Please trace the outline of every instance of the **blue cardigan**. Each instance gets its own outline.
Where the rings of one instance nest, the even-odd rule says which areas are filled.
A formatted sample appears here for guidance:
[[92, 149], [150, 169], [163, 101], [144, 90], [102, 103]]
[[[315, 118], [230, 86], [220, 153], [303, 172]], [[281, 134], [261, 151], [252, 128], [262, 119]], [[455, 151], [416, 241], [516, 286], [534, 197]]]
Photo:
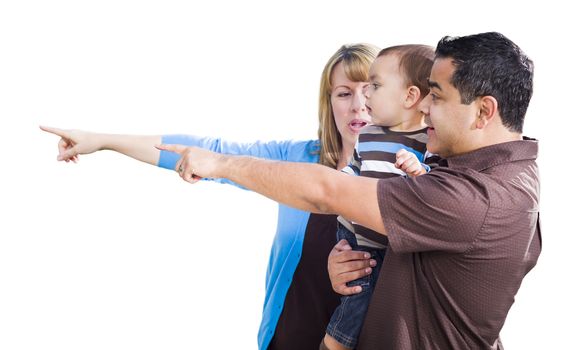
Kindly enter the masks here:
[[[267, 349], [274, 334], [277, 323], [283, 308], [285, 298], [302, 253], [304, 237], [310, 213], [288, 207], [280, 204], [279, 208], [277, 229], [271, 250], [267, 271], [265, 296], [262, 319], [258, 335], [258, 343], [259, 349]], [[318, 163], [319, 144], [318, 140], [300, 141], [279, 141], [244, 143], [229, 142], [216, 138], [211, 138], [182, 135], [167, 135], [162, 138], [163, 144], [179, 144], [199, 147], [220, 153], [254, 156], [267, 159], [299, 162]], [[179, 158], [178, 154], [162, 151], [160, 155], [158, 166], [173, 170]], [[213, 181], [240, 186], [226, 179], [213, 179]]]

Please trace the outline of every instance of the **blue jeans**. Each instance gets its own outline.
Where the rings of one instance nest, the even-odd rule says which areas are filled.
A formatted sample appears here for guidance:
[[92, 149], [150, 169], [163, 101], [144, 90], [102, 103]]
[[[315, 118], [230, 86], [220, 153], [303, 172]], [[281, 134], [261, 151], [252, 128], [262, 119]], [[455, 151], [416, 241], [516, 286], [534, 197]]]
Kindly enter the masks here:
[[371, 247], [359, 246], [355, 236], [352, 232], [342, 225], [338, 224], [337, 237], [338, 241], [345, 238], [353, 249], [353, 250], [368, 251], [377, 262], [370, 275], [357, 279], [346, 284], [350, 287], [360, 285], [362, 289], [361, 293], [347, 296], [342, 296], [340, 305], [335, 310], [327, 327], [326, 333], [331, 336], [344, 346], [352, 349], [356, 347], [358, 339], [371, 298], [380, 270], [387, 249], [378, 249]]

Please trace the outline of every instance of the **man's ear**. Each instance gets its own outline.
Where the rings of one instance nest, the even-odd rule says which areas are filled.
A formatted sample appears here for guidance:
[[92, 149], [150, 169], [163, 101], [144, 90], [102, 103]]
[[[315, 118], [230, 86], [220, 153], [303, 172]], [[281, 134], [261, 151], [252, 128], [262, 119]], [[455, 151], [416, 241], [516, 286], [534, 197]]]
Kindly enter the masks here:
[[498, 114], [498, 103], [496, 99], [492, 96], [482, 96], [478, 102], [479, 104], [478, 116], [477, 119], [476, 126], [478, 129], [482, 129], [486, 127], [490, 123], [494, 121], [494, 119]]
[[405, 97], [404, 106], [407, 110], [408, 109], [412, 108], [414, 106], [420, 101], [421, 93], [420, 89], [417, 87], [412, 85], [407, 88]]

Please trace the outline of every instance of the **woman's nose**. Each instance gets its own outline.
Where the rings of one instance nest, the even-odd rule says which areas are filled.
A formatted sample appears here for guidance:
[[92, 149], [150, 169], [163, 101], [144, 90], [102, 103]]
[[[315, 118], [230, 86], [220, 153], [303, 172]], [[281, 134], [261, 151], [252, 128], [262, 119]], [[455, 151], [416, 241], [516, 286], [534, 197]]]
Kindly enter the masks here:
[[352, 108], [354, 111], [361, 112], [366, 110], [366, 98], [363, 93], [358, 93], [360, 94], [355, 94], [352, 104]]

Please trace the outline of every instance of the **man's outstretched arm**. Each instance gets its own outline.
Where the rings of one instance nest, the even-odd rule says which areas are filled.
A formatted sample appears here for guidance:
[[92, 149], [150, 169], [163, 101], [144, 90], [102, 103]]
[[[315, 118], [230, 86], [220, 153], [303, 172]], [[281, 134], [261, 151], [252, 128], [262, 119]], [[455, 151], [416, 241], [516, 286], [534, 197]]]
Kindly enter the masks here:
[[252, 157], [223, 155], [198, 148], [179, 145], [158, 145], [159, 149], [179, 153], [181, 158], [176, 165], [176, 169], [184, 180], [193, 183], [202, 177], [215, 178], [226, 178], [249, 189], [281, 203], [303, 210], [316, 213], [337, 214], [382, 234], [386, 235], [377, 200], [377, 180], [364, 177], [351, 176], [329, 168], [316, 164], [270, 161]]

